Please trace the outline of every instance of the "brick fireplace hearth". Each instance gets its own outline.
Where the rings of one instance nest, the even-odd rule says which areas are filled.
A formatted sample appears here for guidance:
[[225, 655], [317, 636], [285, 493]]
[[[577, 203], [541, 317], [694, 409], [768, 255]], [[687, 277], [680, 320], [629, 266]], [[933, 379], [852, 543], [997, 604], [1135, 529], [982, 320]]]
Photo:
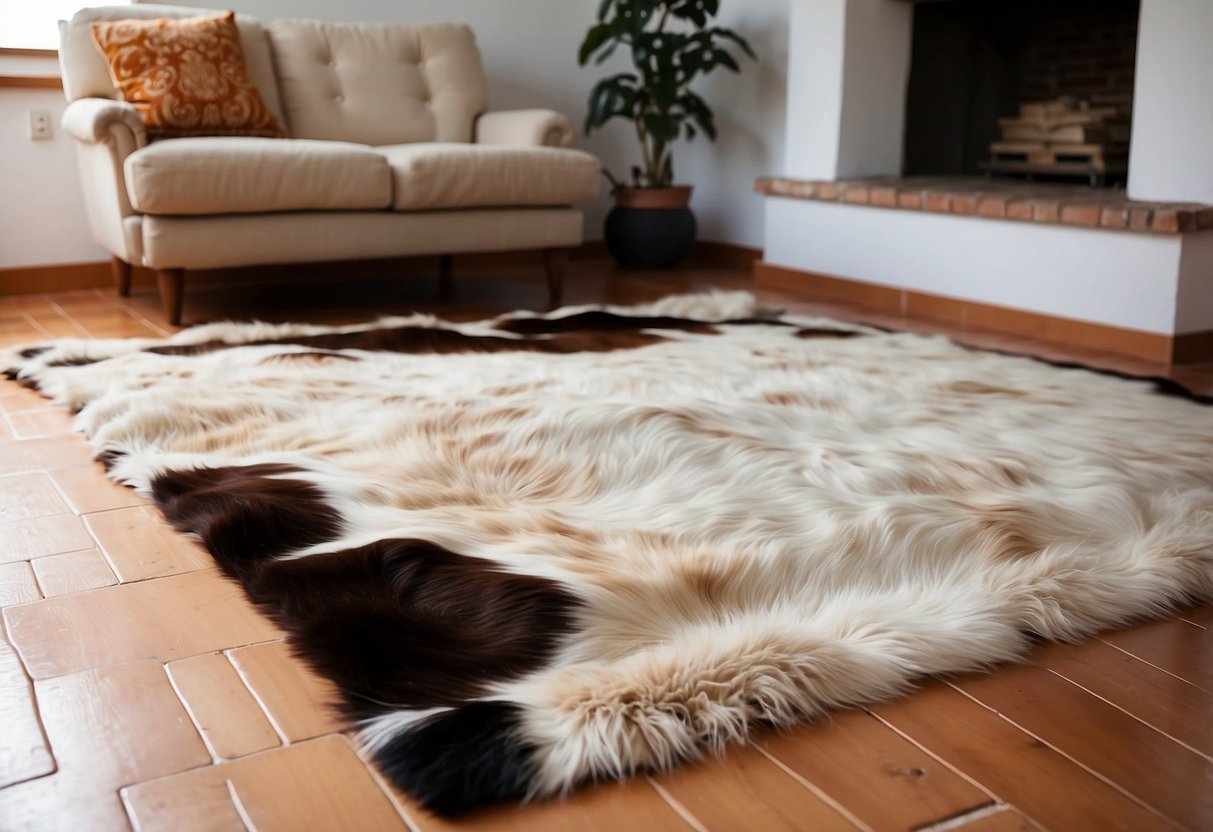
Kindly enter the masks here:
[[972, 177], [893, 177], [862, 179], [809, 181], [768, 176], [757, 180], [754, 191], [767, 196], [858, 205], [1076, 227], [1161, 234], [1175, 234], [1213, 229], [1213, 206], [1194, 203], [1161, 203], [1128, 199], [1123, 191], [1074, 185], [1029, 183], [1015, 180]]

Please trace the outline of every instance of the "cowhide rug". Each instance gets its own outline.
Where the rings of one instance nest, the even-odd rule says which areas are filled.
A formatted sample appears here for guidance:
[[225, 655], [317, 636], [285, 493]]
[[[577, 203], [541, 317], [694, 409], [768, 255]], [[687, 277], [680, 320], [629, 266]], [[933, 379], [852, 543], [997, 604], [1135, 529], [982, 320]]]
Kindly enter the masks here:
[[790, 725], [839, 706], [893, 696], [924, 675], [979, 669], [1021, 656], [1032, 637], [1071, 639], [1188, 601], [1213, 599], [1213, 408], [1165, 386], [959, 347], [947, 340], [769, 313], [744, 292], [670, 298], [642, 308], [578, 308], [457, 325], [424, 316], [357, 327], [219, 324], [188, 330], [168, 340], [57, 341], [7, 356], [15, 374], [72, 410], [113, 477], [151, 496], [177, 529], [195, 534], [248, 595], [289, 632], [298, 655], [335, 681], [384, 774], [438, 812], [452, 813], [497, 799], [552, 795], [584, 781], [668, 766], [744, 737], [757, 724]]

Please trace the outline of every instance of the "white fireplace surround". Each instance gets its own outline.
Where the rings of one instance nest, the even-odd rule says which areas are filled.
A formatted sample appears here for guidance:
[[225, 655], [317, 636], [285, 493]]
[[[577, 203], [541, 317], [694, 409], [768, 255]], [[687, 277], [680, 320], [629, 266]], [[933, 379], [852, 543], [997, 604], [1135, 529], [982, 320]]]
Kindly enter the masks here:
[[[1213, 330], [1213, 231], [1160, 235], [987, 220], [977, 217], [916, 213], [854, 205], [773, 198], [767, 200], [765, 259], [788, 268], [1160, 334], [1175, 335]], [[913, 4], [907, 0], [792, 0], [785, 176], [812, 181], [900, 175], [901, 171], [906, 92], [910, 64]], [[1213, 48], [1213, 0], [1141, 0], [1127, 196], [1135, 200], [1213, 203]]]

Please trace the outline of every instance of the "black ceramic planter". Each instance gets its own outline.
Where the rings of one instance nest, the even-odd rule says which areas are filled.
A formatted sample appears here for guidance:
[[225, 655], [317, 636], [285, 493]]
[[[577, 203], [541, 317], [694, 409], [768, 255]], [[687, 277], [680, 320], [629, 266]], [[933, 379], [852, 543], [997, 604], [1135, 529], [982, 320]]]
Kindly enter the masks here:
[[674, 267], [689, 253], [696, 237], [697, 225], [694, 215], [688, 208], [661, 209], [620, 207], [616, 206], [608, 214], [605, 225], [605, 242], [610, 253], [621, 265], [631, 268], [661, 269]]
[[674, 267], [688, 254], [696, 238], [697, 223], [689, 207], [693, 188], [684, 184], [657, 188], [617, 188], [613, 191], [615, 205], [606, 218], [605, 241], [612, 256], [624, 267], [658, 269]]

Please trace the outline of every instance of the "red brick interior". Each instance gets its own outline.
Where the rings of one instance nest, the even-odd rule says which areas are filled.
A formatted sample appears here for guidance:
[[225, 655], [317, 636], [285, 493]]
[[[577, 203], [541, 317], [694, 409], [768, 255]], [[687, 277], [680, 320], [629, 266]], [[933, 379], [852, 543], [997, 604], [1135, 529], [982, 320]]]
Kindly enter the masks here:
[[1132, 111], [1138, 11], [1134, 9], [1095, 10], [1086, 8], [1077, 9], [1033, 24], [1023, 59], [1021, 94], [1024, 100], [1046, 100], [1065, 95], [1088, 101], [1095, 106], [1114, 106], [1126, 113]]

